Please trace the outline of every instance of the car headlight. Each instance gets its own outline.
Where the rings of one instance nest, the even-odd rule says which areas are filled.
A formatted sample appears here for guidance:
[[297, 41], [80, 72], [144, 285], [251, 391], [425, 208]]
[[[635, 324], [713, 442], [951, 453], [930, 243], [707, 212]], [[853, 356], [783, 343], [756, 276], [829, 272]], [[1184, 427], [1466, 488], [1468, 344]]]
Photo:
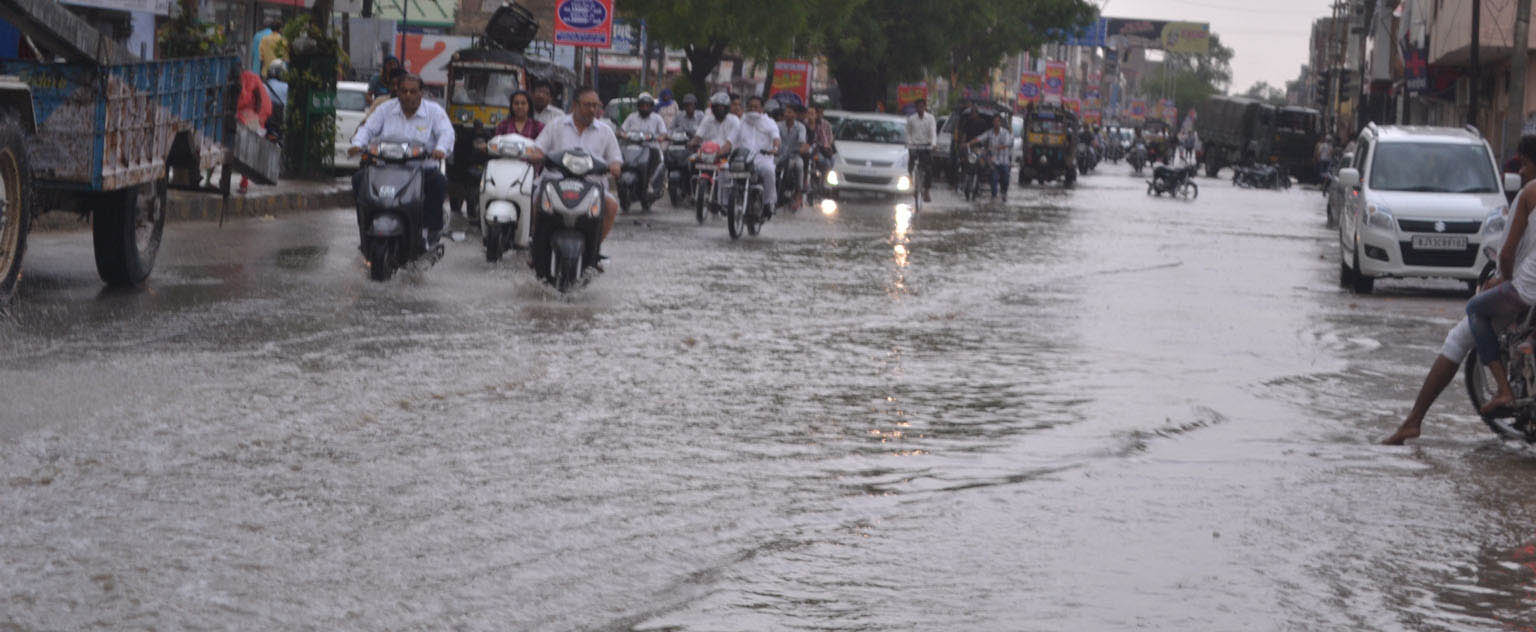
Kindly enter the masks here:
[[911, 190], [912, 184], [909, 176], [905, 175], [900, 175], [897, 180], [897, 190], [903, 192]]
[[829, 170], [827, 174], [826, 181], [827, 185], [834, 187], [839, 186], [840, 181], [840, 177], [837, 171], [833, 170]]
[[1506, 208], [1502, 205], [1491, 208], [1489, 214], [1484, 223], [1482, 232], [1486, 235], [1494, 235], [1503, 233], [1506, 229], [1507, 225], [1507, 219], [1504, 214]]
[[1392, 215], [1384, 205], [1376, 204], [1369, 204], [1366, 209], [1367, 219], [1367, 224], [1374, 227], [1389, 231], [1394, 229], [1394, 219]]

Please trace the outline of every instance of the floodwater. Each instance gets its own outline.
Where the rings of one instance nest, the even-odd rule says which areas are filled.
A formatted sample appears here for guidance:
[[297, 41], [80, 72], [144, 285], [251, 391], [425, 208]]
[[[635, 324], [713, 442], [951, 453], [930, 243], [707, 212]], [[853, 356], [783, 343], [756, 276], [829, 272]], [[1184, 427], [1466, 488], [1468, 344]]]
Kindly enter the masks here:
[[1431, 412], [1423, 439], [1406, 448], [1375, 445], [1397, 425], [1464, 300], [1456, 282], [1383, 282], [1377, 295], [1355, 297], [1337, 286], [1337, 259], [1316, 190], [1252, 191], [1202, 177], [1197, 201], [1151, 198], [1125, 165], [1104, 165], [1073, 189], [1015, 190], [1009, 204], [968, 205], [946, 190], [917, 218], [899, 217], [883, 199], [850, 203], [832, 218], [809, 210], [769, 222], [761, 236], [732, 243], [718, 219], [701, 228], [679, 210], [620, 220], [607, 272], [574, 296], [555, 297], [514, 261], [486, 264], [475, 239], [454, 244], [436, 268], [379, 285], [365, 280], [350, 211], [172, 227], [150, 288], [131, 292], [101, 290], [85, 233], [34, 234], [23, 286], [0, 331], [0, 629], [898, 630], [1526, 630], [1536, 618], [1536, 452], [1496, 440], [1471, 413], [1459, 378]]

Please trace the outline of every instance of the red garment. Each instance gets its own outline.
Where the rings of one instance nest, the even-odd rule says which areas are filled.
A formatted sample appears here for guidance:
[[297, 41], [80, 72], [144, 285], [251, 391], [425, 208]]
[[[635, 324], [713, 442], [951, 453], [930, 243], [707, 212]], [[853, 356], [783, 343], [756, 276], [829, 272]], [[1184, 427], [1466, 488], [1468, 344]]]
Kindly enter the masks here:
[[519, 134], [531, 139], [536, 139], [543, 129], [544, 125], [530, 116], [520, 128], [515, 125], [513, 119], [509, 118], [503, 121], [495, 128], [495, 135], [514, 134]]
[[272, 112], [272, 103], [260, 76], [250, 71], [243, 71], [241, 75], [241, 89], [237, 106], [237, 119], [242, 123], [255, 128], [264, 127], [266, 121]]

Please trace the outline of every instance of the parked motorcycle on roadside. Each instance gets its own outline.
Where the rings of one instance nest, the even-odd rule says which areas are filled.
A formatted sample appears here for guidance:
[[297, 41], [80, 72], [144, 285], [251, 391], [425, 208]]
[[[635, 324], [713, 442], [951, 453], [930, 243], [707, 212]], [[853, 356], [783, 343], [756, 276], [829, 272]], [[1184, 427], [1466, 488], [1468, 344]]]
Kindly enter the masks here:
[[368, 268], [369, 279], [386, 282], [398, 270], [406, 265], [420, 261], [429, 266], [441, 259], [445, 248], [440, 244], [428, 245], [424, 219], [427, 212], [443, 213], [442, 209], [425, 209], [424, 170], [442, 168], [441, 163], [430, 158], [427, 147], [420, 142], [394, 139], [386, 139], [374, 143], [364, 151], [364, 162], [355, 193], [357, 219], [360, 232], [360, 248]]
[[580, 148], [546, 155], [544, 165], [546, 175], [536, 192], [535, 203], [537, 217], [532, 230], [530, 245], [533, 267], [538, 278], [562, 293], [570, 291], [586, 278], [586, 271], [598, 263], [602, 228], [603, 188], [600, 183], [589, 180], [587, 176], [601, 176], [607, 173], [608, 165]]
[[1148, 181], [1147, 194], [1157, 196], [1167, 193], [1171, 196], [1177, 195], [1186, 199], [1192, 200], [1198, 196], [1198, 187], [1193, 180], [1198, 165], [1190, 165], [1182, 167], [1170, 167], [1163, 165], [1155, 165], [1153, 179]]
[[662, 188], [664, 182], [659, 159], [659, 152], [651, 143], [657, 139], [649, 135], [638, 132], [630, 132], [621, 137], [622, 169], [617, 188], [617, 195], [621, 212], [628, 213], [632, 204], [638, 201], [643, 212], [649, 212], [653, 203], [663, 195]]
[[1254, 165], [1250, 166], [1238, 166], [1234, 167], [1233, 181], [1234, 185], [1245, 188], [1278, 189], [1288, 189], [1291, 183], [1288, 175], [1280, 168], [1274, 165]]
[[516, 134], [495, 136], [486, 143], [485, 152], [492, 157], [485, 165], [478, 196], [480, 225], [486, 261], [495, 262], [510, 248], [521, 250], [528, 247], [530, 236], [532, 200], [536, 185], [535, 168], [525, 157], [527, 150], [535, 145], [535, 140]]
[[687, 132], [674, 132], [669, 135], [669, 142], [664, 153], [664, 162], [666, 173], [667, 190], [672, 207], [682, 206], [688, 202], [693, 194], [689, 164], [689, 154], [687, 146], [692, 137]]

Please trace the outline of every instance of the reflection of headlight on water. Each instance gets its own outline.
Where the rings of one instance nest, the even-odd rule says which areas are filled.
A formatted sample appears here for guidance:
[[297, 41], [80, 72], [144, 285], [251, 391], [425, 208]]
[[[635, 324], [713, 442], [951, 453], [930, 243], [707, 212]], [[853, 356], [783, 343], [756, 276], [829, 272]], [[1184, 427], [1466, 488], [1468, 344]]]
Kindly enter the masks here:
[[831, 199], [823, 199], [820, 203], [820, 210], [824, 215], [829, 216], [833, 215], [837, 212], [838, 208], [837, 202]]
[[897, 190], [903, 192], [911, 190], [912, 183], [908, 175], [900, 175], [897, 181]]
[[909, 204], [902, 203], [895, 206], [893, 217], [895, 224], [895, 235], [898, 239], [903, 238], [909, 230], [912, 213], [912, 206]]
[[894, 256], [897, 267], [903, 268], [907, 266], [907, 259], [908, 251], [904, 244], [896, 244], [893, 249]]

